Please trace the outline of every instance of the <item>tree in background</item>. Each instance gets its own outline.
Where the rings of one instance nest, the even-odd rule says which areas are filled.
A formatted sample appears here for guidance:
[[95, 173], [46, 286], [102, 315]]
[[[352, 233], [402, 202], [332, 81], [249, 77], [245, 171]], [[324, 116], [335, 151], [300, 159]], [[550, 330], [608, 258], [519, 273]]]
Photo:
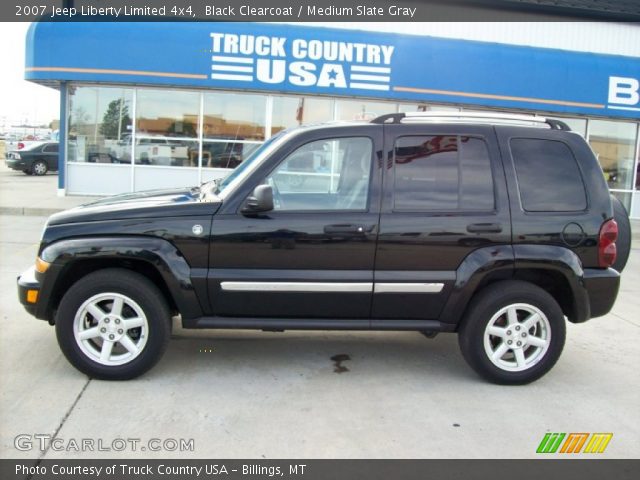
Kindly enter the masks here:
[[110, 138], [115, 139], [120, 137], [129, 131], [127, 127], [131, 125], [132, 121], [128, 113], [128, 106], [124, 104], [124, 99], [117, 99], [110, 102], [101, 122], [100, 133], [106, 138]]

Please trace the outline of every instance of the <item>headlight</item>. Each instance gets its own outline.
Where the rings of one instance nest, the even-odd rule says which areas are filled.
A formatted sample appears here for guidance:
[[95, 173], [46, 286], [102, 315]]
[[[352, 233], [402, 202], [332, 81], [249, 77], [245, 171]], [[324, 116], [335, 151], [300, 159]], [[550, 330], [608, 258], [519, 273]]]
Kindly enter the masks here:
[[47, 262], [46, 262], [39, 257], [36, 257], [35, 266], [35, 270], [40, 273], [45, 273], [49, 268], [51, 264]]

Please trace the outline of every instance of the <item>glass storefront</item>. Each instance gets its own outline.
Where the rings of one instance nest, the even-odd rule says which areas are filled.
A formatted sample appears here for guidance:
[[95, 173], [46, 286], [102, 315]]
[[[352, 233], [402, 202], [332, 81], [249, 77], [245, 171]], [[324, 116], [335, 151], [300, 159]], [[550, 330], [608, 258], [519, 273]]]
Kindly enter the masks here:
[[633, 181], [637, 163], [635, 160], [637, 139], [637, 123], [601, 120], [588, 120], [588, 136], [589, 142], [597, 156], [602, 168], [609, 187], [629, 211], [631, 206], [631, 194], [633, 186]]
[[273, 135], [284, 129], [304, 124], [312, 124], [326, 122], [334, 119], [334, 107], [335, 101], [332, 99], [305, 97], [273, 96], [272, 99], [272, 111], [271, 134]]
[[[368, 121], [380, 115], [397, 112], [441, 110], [450, 111], [473, 111], [459, 106], [302, 96], [270, 95], [235, 92], [83, 85], [68, 86], [68, 111], [67, 162], [78, 167], [69, 177], [79, 179], [92, 164], [131, 166], [130, 172], [121, 170], [117, 187], [105, 192], [90, 190], [86, 187], [71, 189], [71, 193], [122, 193], [155, 186], [181, 185], [223, 176], [242, 162], [263, 142], [281, 130], [301, 125], [335, 121]], [[604, 175], [613, 194], [619, 197], [633, 216], [640, 216], [640, 177], [638, 158], [638, 122], [552, 116], [567, 123], [571, 129], [586, 137], [602, 165]], [[116, 175], [111, 170], [104, 175]]]
[[[88, 87], [69, 87], [69, 118], [67, 158], [69, 162], [115, 163], [121, 160], [130, 161], [130, 149], [123, 149], [132, 132], [132, 106], [133, 90], [124, 88]], [[124, 159], [119, 151], [124, 151], [129, 157]]]

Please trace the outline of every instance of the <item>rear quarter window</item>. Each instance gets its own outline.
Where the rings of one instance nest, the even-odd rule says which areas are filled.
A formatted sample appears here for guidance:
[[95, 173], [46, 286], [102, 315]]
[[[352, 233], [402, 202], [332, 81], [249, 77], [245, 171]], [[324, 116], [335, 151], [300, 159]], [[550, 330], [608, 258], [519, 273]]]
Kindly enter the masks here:
[[587, 209], [587, 197], [583, 179], [577, 162], [570, 148], [564, 143], [559, 141], [543, 139], [514, 138], [510, 139], [510, 148], [515, 168], [521, 204], [524, 210], [530, 212], [558, 212], [583, 211]]

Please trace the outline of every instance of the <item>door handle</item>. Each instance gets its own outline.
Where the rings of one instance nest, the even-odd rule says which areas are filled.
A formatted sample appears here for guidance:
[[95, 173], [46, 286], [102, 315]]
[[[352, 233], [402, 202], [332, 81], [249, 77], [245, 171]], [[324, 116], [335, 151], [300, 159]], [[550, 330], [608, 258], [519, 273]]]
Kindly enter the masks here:
[[363, 234], [371, 232], [375, 226], [373, 225], [344, 224], [343, 224], [335, 224], [331, 225], [326, 225], [324, 228], [324, 234]]
[[502, 225], [498, 223], [476, 223], [474, 224], [469, 224], [467, 227], [467, 231], [470, 233], [498, 233], [502, 232]]

